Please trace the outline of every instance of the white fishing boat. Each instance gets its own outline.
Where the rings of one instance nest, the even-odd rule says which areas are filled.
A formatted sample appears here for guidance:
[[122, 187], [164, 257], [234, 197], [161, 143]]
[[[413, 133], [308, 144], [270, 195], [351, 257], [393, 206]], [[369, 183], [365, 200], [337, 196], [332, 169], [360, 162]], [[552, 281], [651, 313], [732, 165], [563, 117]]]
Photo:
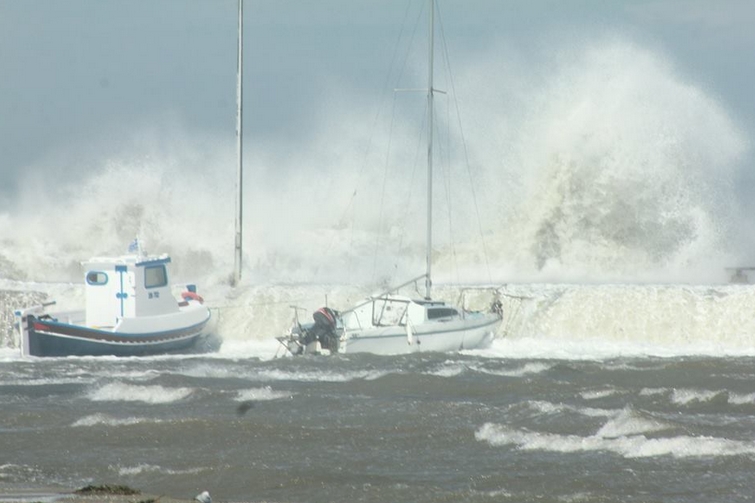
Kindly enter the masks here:
[[[323, 353], [350, 353], [403, 354], [424, 351], [446, 352], [477, 348], [490, 342], [502, 320], [501, 302], [496, 297], [487, 312], [471, 311], [432, 298], [432, 256], [433, 122], [433, 94], [438, 91], [433, 87], [434, 33], [434, 0], [429, 0], [429, 63], [427, 97], [428, 102], [427, 185], [426, 273], [404, 284], [368, 298], [350, 309], [340, 312], [324, 307], [313, 313], [314, 322], [304, 325], [298, 322], [298, 311], [295, 307], [294, 324], [287, 335], [278, 339], [291, 354]], [[398, 294], [400, 289], [424, 279], [425, 297], [418, 299]]]
[[193, 346], [205, 333], [211, 314], [193, 285], [186, 285], [180, 299], [174, 298], [169, 280], [169, 268], [171, 260], [168, 255], [150, 256], [142, 253], [138, 246], [131, 246], [128, 255], [93, 258], [85, 263], [85, 309], [77, 311], [54, 312], [48, 310], [54, 302], [14, 311], [19, 342], [23, 355], [46, 357], [51, 356], [141, 356], [185, 351]]

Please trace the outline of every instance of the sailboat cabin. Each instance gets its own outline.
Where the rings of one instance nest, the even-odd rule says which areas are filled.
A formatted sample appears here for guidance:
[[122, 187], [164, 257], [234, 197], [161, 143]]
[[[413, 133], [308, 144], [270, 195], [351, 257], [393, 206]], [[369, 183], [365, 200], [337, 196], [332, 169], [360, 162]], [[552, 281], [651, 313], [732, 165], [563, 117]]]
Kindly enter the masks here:
[[169, 265], [172, 259], [167, 255], [152, 257], [133, 255], [125, 255], [117, 258], [95, 258], [85, 263], [86, 325], [90, 327], [114, 327], [124, 318], [161, 315], [178, 312], [179, 306], [171, 291], [169, 281]]

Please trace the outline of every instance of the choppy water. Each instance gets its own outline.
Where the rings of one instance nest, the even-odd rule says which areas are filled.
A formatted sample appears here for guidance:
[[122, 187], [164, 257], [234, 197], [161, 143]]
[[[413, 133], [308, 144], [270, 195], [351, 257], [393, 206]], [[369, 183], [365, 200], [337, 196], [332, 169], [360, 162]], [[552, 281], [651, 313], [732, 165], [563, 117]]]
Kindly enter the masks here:
[[120, 482], [157, 494], [191, 497], [206, 489], [219, 501], [347, 502], [532, 501], [719, 502], [750, 501], [755, 483], [755, 357], [704, 356], [584, 358], [505, 357], [506, 344], [498, 340], [492, 348], [461, 354], [425, 354], [397, 357], [269, 358], [276, 348], [260, 343], [257, 357], [236, 358], [220, 354], [189, 357], [22, 360], [5, 350], [0, 367], [0, 488], [6, 492], [26, 487], [74, 488], [91, 483]]

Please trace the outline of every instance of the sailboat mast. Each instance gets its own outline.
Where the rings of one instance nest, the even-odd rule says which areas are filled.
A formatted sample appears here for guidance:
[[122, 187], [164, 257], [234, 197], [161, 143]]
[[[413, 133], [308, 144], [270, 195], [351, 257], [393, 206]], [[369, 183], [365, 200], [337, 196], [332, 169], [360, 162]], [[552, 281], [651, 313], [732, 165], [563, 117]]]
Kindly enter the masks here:
[[432, 260], [432, 214], [433, 164], [433, 97], [434, 91], [433, 86], [434, 64], [434, 0], [429, 0], [429, 54], [428, 77], [428, 122], [427, 165], [427, 221], [426, 254], [426, 275], [425, 284], [426, 292], [425, 296], [427, 300], [431, 299], [431, 292], [432, 282], [431, 278]]
[[242, 85], [243, 79], [243, 0], [238, 0], [238, 48], [237, 53], [238, 57], [237, 66], [237, 157], [237, 188], [236, 207], [235, 230], [235, 246], [234, 263], [233, 284], [238, 285], [241, 279], [242, 257], [242, 224], [243, 202], [243, 149], [242, 145], [243, 133], [243, 121], [242, 117], [243, 101], [243, 89]]

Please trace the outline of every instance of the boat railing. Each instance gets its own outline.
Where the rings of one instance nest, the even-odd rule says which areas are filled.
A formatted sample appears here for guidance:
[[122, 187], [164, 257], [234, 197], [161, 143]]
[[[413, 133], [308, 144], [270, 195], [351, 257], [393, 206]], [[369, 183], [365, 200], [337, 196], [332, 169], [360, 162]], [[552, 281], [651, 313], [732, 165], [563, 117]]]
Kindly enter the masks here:
[[426, 278], [428, 274], [424, 274], [412, 279], [398, 286], [393, 287], [378, 294], [370, 296], [362, 302], [347, 310], [341, 312], [342, 315], [350, 313], [355, 311], [362, 307], [374, 302], [374, 301], [391, 294], [397, 293], [398, 291], [407, 286], [412, 284], [416, 284], [418, 281]]
[[[411, 301], [407, 299], [397, 299], [381, 297], [373, 299], [373, 326], [404, 326], [408, 317], [408, 311]], [[389, 307], [394, 304], [403, 305], [403, 309], [398, 316], [393, 316], [392, 320], [384, 321], [390, 315], [387, 313], [393, 314], [393, 310]], [[378, 315], [375, 311], [377, 303], [382, 301], [379, 314]]]

